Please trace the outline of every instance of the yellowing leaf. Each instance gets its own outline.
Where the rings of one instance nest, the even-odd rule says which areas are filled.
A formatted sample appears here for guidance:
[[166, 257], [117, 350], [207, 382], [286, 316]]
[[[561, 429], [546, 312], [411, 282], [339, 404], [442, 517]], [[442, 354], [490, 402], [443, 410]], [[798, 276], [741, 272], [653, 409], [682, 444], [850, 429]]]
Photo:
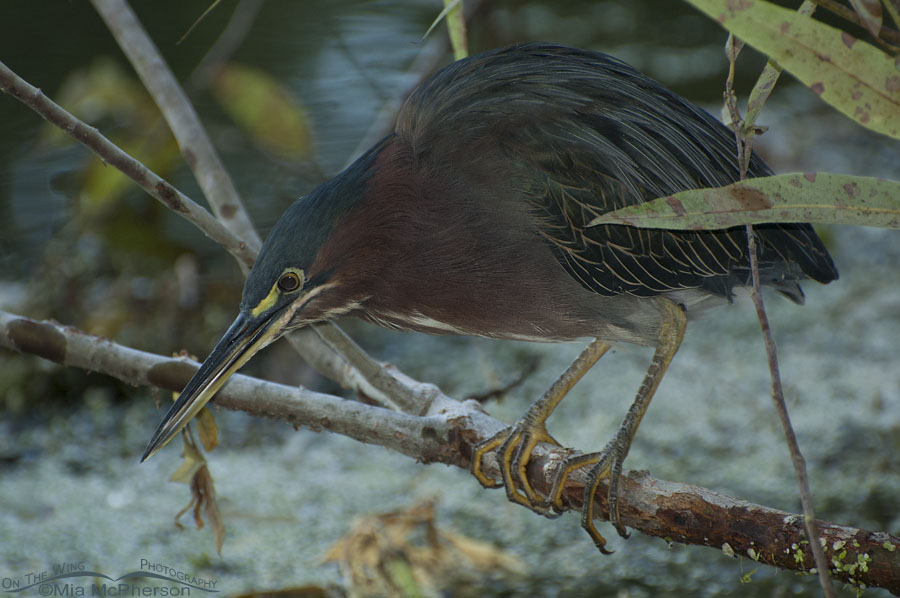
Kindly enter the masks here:
[[200, 503], [204, 506], [205, 512], [214, 535], [214, 540], [218, 554], [221, 554], [222, 547], [224, 543], [226, 530], [217, 502], [214, 481], [209, 471], [208, 467], [204, 467], [198, 472], [197, 481], [197, 485], [199, 489], [197, 495], [201, 497], [195, 510], [195, 519], [199, 519], [199, 513]]
[[184, 446], [184, 460], [180, 467], [170, 476], [169, 481], [177, 483], [191, 484], [194, 477], [200, 469], [206, 465], [206, 460], [192, 444], [186, 442]]
[[795, 173], [749, 179], [722, 187], [687, 191], [604, 214], [592, 221], [590, 225], [621, 224], [647, 228], [680, 229], [720, 229], [739, 225], [781, 222], [810, 222], [864, 225], [900, 229], [900, 182], [885, 179], [826, 173]]
[[208, 452], [214, 449], [218, 443], [218, 431], [213, 414], [208, 407], [204, 407], [198, 414], [195, 419], [196, 427], [200, 441], [204, 449]]
[[170, 481], [188, 484], [191, 492], [191, 502], [176, 514], [175, 519], [176, 526], [182, 527], [178, 520], [188, 511], [193, 509], [194, 522], [197, 528], [204, 527], [203, 515], [204, 511], [214, 535], [214, 539], [217, 551], [220, 555], [225, 537], [225, 526], [217, 502], [214, 481], [207, 465], [206, 460], [193, 441], [190, 434], [186, 430], [182, 433], [185, 440], [184, 445], [184, 463], [170, 476]]
[[900, 140], [900, 72], [894, 59], [875, 47], [833, 27], [762, 0], [687, 0], [750, 45], [772, 58], [830, 104], [863, 126]]
[[249, 135], [258, 146], [282, 159], [291, 160], [308, 159], [311, 153], [311, 136], [308, 116], [299, 101], [275, 79], [260, 69], [231, 63], [225, 68], [212, 83], [211, 89], [225, 110], [238, 126]]

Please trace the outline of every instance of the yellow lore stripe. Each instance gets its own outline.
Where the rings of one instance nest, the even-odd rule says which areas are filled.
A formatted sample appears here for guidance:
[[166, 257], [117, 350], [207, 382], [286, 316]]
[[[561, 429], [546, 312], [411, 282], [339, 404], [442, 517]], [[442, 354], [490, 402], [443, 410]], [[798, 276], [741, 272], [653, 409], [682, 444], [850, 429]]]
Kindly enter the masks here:
[[272, 307], [276, 302], [280, 294], [278, 287], [277, 288], [277, 281], [272, 287], [268, 295], [256, 306], [251, 310], [251, 314], [253, 317], [257, 317], [264, 312]]

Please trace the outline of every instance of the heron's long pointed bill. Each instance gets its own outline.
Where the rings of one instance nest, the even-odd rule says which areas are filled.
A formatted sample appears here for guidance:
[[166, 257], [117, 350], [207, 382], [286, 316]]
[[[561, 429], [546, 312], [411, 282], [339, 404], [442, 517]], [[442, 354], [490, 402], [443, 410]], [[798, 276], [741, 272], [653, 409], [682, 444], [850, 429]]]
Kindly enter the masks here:
[[170, 441], [205, 405], [238, 369], [244, 365], [253, 355], [279, 335], [280, 331], [278, 312], [261, 317], [256, 317], [242, 311], [188, 383], [177, 400], [169, 410], [157, 428], [142, 457], [141, 463], [152, 456]]

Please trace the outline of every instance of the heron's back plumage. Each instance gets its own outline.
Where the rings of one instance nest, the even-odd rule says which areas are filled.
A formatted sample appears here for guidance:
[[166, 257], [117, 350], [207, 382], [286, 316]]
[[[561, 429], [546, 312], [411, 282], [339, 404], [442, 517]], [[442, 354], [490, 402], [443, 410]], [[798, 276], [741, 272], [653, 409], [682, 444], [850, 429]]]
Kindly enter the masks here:
[[[748, 284], [750, 276], [746, 234], [743, 226], [720, 231], [673, 231], [642, 229], [621, 225], [587, 226], [593, 218], [608, 211], [690, 189], [725, 185], [739, 180], [733, 133], [711, 115], [618, 60], [605, 54], [546, 44], [522, 44], [454, 63], [423, 84], [408, 98], [399, 117], [397, 131], [425, 160], [438, 147], [448, 155], [490, 149], [494, 156], [501, 155], [536, 218], [538, 230], [568, 273], [586, 288], [605, 296], [624, 294], [650, 296], [693, 288], [730, 299], [734, 287]], [[825, 283], [837, 278], [837, 270], [818, 236], [809, 224], [774, 224], [756, 226], [761, 280], [801, 303], [803, 296], [797, 281], [807, 277]], [[770, 175], [772, 171], [754, 155], [748, 173], [749, 177]]]

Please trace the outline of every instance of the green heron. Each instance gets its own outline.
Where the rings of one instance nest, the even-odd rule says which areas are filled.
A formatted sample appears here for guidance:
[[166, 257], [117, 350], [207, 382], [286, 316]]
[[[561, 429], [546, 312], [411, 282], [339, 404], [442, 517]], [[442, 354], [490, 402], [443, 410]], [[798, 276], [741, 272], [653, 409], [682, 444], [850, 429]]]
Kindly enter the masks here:
[[[504, 486], [510, 499], [548, 516], [565, 509], [559, 494], [567, 476], [577, 467], [590, 465], [582, 524], [603, 552], [605, 541], [593, 524], [593, 499], [601, 479], [608, 478], [610, 521], [625, 536], [616, 507], [617, 480], [640, 421], [682, 338], [687, 320], [705, 304], [731, 301], [734, 288], [751, 283], [747, 236], [744, 227], [715, 231], [644, 230], [621, 225], [589, 226], [598, 214], [684, 190], [725, 185], [739, 179], [733, 133], [706, 112], [618, 60], [602, 53], [532, 42], [496, 50], [447, 65], [412, 92], [401, 108], [395, 130], [345, 170], [290, 206], [273, 227], [245, 283], [239, 315], [188, 384], [157, 429], [142, 459], [154, 454], [186, 424], [238, 368], [262, 348], [293, 328], [347, 314], [393, 329], [534, 341], [594, 339], [557, 382], [512, 426], [474, 448], [472, 471], [484, 486]], [[646, 377], [617, 433], [600, 453], [573, 456], [562, 463], [549, 496], [541, 496], [526, 482], [525, 469], [537, 442], [556, 444], [544, 424], [566, 393], [616, 341], [656, 347]], [[760, 280], [800, 304], [804, 297], [798, 282], [807, 277], [826, 284], [839, 276], [829, 255], [810, 225], [793, 223], [756, 226]], [[502, 482], [483, 473], [482, 458], [497, 450]], [[754, 155], [749, 176], [771, 175], [770, 169]]]

